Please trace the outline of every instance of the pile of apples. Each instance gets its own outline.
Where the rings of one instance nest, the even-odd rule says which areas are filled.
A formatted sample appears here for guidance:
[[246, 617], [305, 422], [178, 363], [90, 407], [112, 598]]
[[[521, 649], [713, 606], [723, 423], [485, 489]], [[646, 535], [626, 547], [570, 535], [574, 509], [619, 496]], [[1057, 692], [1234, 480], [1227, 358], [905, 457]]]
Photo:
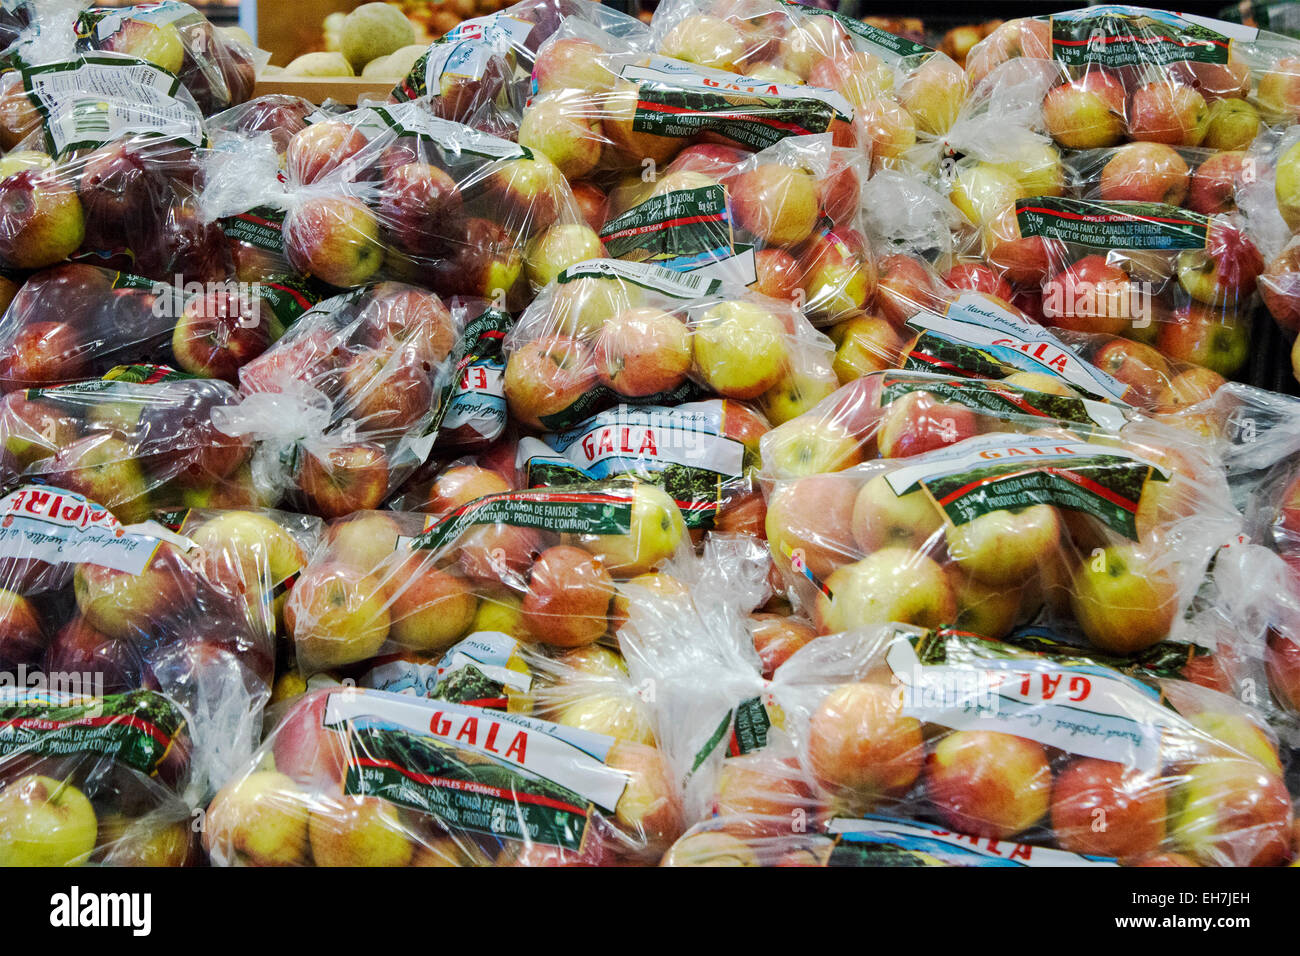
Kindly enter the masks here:
[[[946, 714], [905, 710], [890, 673], [898, 646], [918, 640], [917, 633], [893, 626], [828, 636], [792, 656], [765, 688], [754, 673], [750, 688], [762, 688], [763, 710], [776, 718], [762, 743], [696, 758], [693, 785], [710, 811], [662, 857], [662, 866], [825, 866], [870, 864], [866, 858], [852, 863], [854, 820], [888, 825], [872, 842], [895, 851], [875, 858], [879, 865], [1119, 865], [1134, 866], [1275, 865], [1288, 856], [1293, 817], [1275, 741], [1238, 702], [1216, 691], [1184, 683], [1172, 687], [1157, 751], [1147, 760], [1106, 759], [1081, 740], [1054, 747], [998, 728], [993, 712], [960, 724], [961, 707]], [[1067, 651], [1065, 656], [1023, 651], [955, 632], [945, 640], [964, 649], [962, 668], [969, 675], [1011, 674], [1012, 694], [1050, 706], [1058, 690], [1082, 699], [1081, 667], [1097, 682], [1126, 680], [1112, 663]], [[741, 672], [722, 655], [712, 660], [713, 671], [696, 675], [695, 691], [703, 698], [745, 693]], [[791, 814], [823, 824], [791, 833]], [[1006, 669], [1008, 655], [1024, 665]]]
[[675, 275], [654, 268], [620, 272], [620, 263], [593, 261], [566, 272], [526, 310], [506, 340], [505, 395], [514, 420], [533, 429], [567, 428], [594, 412], [618, 402], [654, 404], [705, 394], [754, 403], [773, 422], [787, 421], [833, 391], [837, 383], [831, 365], [830, 345], [789, 302], [749, 292], [730, 297], [723, 291], [702, 295], [672, 285]]
[[[300, 100], [244, 109], [223, 122], [231, 132], [250, 139], [266, 133], [277, 153], [283, 141], [282, 172], [262, 162], [254, 144], [245, 145], [255, 186], [251, 189], [239, 165], [212, 189], [230, 191], [208, 199], [231, 216], [256, 217], [271, 231], [261, 242], [239, 241], [239, 275], [252, 277], [290, 271], [342, 289], [385, 278], [417, 283], [445, 296], [462, 295], [498, 299], [516, 308], [569, 264], [603, 254], [600, 239], [586, 223], [563, 175], [544, 153], [531, 154], [513, 143], [437, 117], [426, 100], [356, 110], [336, 117], [316, 111], [302, 118]], [[287, 113], [303, 126], [286, 140], [280, 118]], [[273, 210], [269, 223], [263, 206]]]
[[[75, 75], [166, 79], [167, 135], [133, 128], [61, 150], [52, 134], [82, 115], [39, 100], [28, 69], [0, 82], [0, 671], [97, 681], [69, 710], [0, 692], [0, 863], [288, 865], [860, 865], [867, 862], [1278, 865], [1300, 856], [1285, 773], [1300, 697], [1300, 588], [1295, 588], [1295, 401], [1227, 380], [1245, 367], [1256, 291], [1285, 323], [1292, 178], [1299, 59], [1281, 38], [1235, 41], [1220, 61], [1106, 67], [1060, 42], [1075, 19], [1024, 18], [997, 27], [965, 53], [966, 65], [869, 23], [780, 0], [663, 0], [648, 25], [576, 0], [527, 0], [480, 17], [429, 50], [388, 100], [346, 108], [285, 95], [250, 98], [255, 54], [178, 4], [85, 13], [65, 52]], [[1048, 718], [1081, 679], [1155, 737], [1130, 757], [1007, 722], [978, 727], [906, 696], [906, 654], [955, 678], [992, 680], [1020, 714]], [[79, 739], [99, 694], [173, 742], [160, 767]], [[58, 36], [42, 6], [4, 8], [0, 36]], [[1156, 36], [1183, 21], [1104, 10], [1074, 18]], [[885, 233], [880, 223], [915, 213], [936, 232]], [[440, 71], [450, 47], [479, 67]], [[1122, 308], [1149, 293], [1147, 324]]]

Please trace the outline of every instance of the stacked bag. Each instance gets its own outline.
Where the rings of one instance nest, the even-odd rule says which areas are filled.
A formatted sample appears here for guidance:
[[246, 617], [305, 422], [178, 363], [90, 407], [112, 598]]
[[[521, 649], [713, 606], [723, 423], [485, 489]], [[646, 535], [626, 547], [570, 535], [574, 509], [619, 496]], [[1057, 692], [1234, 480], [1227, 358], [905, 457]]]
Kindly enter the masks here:
[[0, 861], [8, 864], [399, 866], [1278, 866], [1298, 859], [1290, 764], [1300, 740], [1300, 403], [1241, 381], [1261, 360], [1260, 303], [1293, 333], [1288, 163], [1300, 129], [1300, 45], [1253, 28], [1138, 8], [1100, 8], [1005, 22], [971, 50], [965, 63], [865, 23], [785, 0], [664, 0], [649, 24], [580, 1], [528, 0], [461, 25], [431, 45], [392, 93], [353, 106], [251, 94], [264, 55], [224, 35], [184, 2], [106, 9], [75, 2], [20, 4], [5, 20], [0, 129], [0, 670], [21, 677], [0, 688]]

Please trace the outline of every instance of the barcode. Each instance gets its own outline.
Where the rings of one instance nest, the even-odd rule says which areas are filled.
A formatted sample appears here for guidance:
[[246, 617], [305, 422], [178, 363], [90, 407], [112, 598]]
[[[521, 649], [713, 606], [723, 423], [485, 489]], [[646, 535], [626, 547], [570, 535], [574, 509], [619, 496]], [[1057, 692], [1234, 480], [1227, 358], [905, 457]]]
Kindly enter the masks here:
[[72, 126], [79, 134], [86, 135], [99, 134], [106, 135], [110, 133], [110, 122], [107, 109], [107, 104], [102, 101], [79, 100], [75, 102], [70, 112], [70, 118]]
[[634, 263], [610, 259], [597, 259], [577, 264], [564, 270], [557, 278], [557, 282], [563, 283], [582, 278], [615, 277], [672, 296], [680, 298], [713, 294], [721, 285], [720, 281], [707, 275], [683, 273], [644, 263]]

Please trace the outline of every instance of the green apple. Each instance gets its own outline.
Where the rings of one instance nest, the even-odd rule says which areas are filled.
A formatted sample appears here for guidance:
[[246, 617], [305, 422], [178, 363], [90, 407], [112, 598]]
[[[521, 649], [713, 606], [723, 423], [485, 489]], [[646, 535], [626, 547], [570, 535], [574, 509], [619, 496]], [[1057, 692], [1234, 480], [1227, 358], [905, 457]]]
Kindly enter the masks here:
[[1264, 730], [1240, 714], [1206, 711], [1188, 716], [1190, 723], [1239, 755], [1254, 759], [1272, 773], [1281, 774], [1283, 769], [1276, 747]]
[[85, 864], [95, 846], [98, 829], [96, 814], [90, 802], [81, 791], [67, 783], [39, 775], [28, 775], [8, 784], [0, 794], [0, 867], [30, 867], [75, 866]]
[[920, 490], [900, 495], [896, 494], [884, 475], [877, 475], [862, 486], [854, 502], [852, 530], [855, 540], [865, 553], [892, 546], [908, 546], [924, 550], [927, 543], [943, 527], [943, 519], [939, 510], [929, 496]]
[[1031, 141], [1021, 144], [1015, 151], [1014, 157], [1008, 160], [986, 164], [993, 169], [1010, 176], [1018, 182], [1023, 196], [1060, 196], [1064, 189], [1064, 170], [1059, 152], [1051, 143]]
[[992, 585], [1009, 585], [1023, 582], [1060, 544], [1060, 519], [1055, 509], [1047, 505], [1033, 505], [1022, 509], [1002, 509], [985, 513], [964, 524], [948, 526], [946, 537], [949, 555], [967, 573], [981, 582]]
[[861, 443], [846, 431], [843, 426], [833, 421], [812, 420], [808, 421], [791, 421], [772, 430], [763, 437], [761, 444], [764, 469], [769, 475], [779, 478], [793, 478], [839, 471], [857, 464], [863, 460]]
[[694, 334], [694, 357], [696, 369], [707, 385], [722, 396], [737, 399], [757, 398], [781, 381], [788, 363], [785, 329], [779, 319], [769, 311], [754, 303], [732, 300], [712, 307], [701, 316]]
[[1221, 151], [1247, 149], [1258, 134], [1261, 124], [1259, 112], [1245, 99], [1232, 98], [1216, 100], [1210, 104], [1206, 136], [1201, 147]]
[[216, 794], [209, 806], [203, 836], [205, 851], [227, 865], [239, 862], [260, 866], [305, 865], [308, 861], [308, 799], [293, 780], [283, 773], [261, 769], [231, 783]]
[[390, 867], [407, 865], [414, 852], [414, 846], [394, 804], [377, 797], [350, 797], [344, 796], [313, 807], [308, 824], [309, 839], [314, 863], [320, 867]]
[[644, 299], [639, 287], [610, 277], [588, 276], [557, 284], [553, 289], [550, 305], [550, 318], [555, 327], [547, 330], [569, 336], [585, 338], [597, 334], [606, 320], [641, 305]]
[[1133, 544], [1125, 543], [1105, 548], [1083, 557], [1073, 576], [1070, 589], [1071, 606], [1077, 621], [1089, 639], [1101, 649], [1119, 654], [1130, 654], [1159, 642], [1167, 636], [1177, 610], [1177, 588], [1167, 571], [1157, 566]]
[[1190, 768], [1182, 776], [1174, 796], [1171, 835], [1177, 847], [1206, 865], [1266, 866], [1281, 863], [1290, 853], [1292, 814], [1290, 798], [1281, 775], [1267, 771], [1254, 760], [1223, 758], [1213, 759]]
[[1279, 211], [1287, 225], [1293, 231], [1300, 230], [1300, 141], [1296, 141], [1279, 159], [1276, 167], [1275, 190]]
[[819, 402], [833, 393], [839, 386], [838, 379], [830, 368], [793, 369], [759, 398], [759, 407], [773, 425], [780, 425], [790, 421], [810, 410]]
[[933, 560], [910, 548], [893, 546], [884, 548], [859, 561], [836, 569], [824, 583], [831, 594], [817, 593], [815, 617], [822, 634], [895, 622], [923, 627], [940, 627], [954, 623], [957, 607], [950, 583], [942, 568]]
[[[288, 531], [267, 515], [248, 511], [229, 511], [208, 519], [187, 535], [203, 549], [203, 563], [209, 578], [234, 587], [236, 593], [244, 593], [252, 607], [258, 607], [266, 594], [304, 568], [307, 558], [304, 549]], [[276, 599], [274, 609], [277, 622], [281, 622], [286, 591]]]
[[949, 196], [950, 201], [973, 225], [982, 225], [1013, 206], [1016, 200], [1025, 195], [1022, 186], [1012, 174], [992, 165], [982, 162], [974, 166], [960, 170]]
[[529, 242], [524, 255], [524, 268], [529, 281], [538, 288], [542, 287], [553, 281], [567, 267], [587, 260], [603, 257], [605, 249], [599, 237], [586, 223], [566, 223], [554, 225]]
[[621, 577], [645, 573], [673, 555], [686, 535], [684, 520], [676, 503], [660, 486], [638, 482], [634, 485], [629, 534], [620, 534], [583, 536], [580, 543], [603, 563], [608, 571]]

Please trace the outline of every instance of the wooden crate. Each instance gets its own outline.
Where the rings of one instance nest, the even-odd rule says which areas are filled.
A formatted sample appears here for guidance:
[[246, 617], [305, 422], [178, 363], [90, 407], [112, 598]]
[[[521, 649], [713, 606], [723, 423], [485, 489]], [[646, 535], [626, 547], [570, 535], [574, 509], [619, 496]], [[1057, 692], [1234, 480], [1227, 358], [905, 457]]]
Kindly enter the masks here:
[[398, 81], [390, 79], [382, 80], [366, 79], [355, 77], [298, 77], [279, 74], [259, 78], [254, 89], [254, 96], [273, 94], [287, 94], [296, 95], [318, 104], [330, 99], [351, 105], [356, 104], [362, 95], [372, 98], [385, 99]]
[[257, 39], [259, 47], [271, 53], [271, 64], [283, 66], [302, 53], [322, 49], [322, 22], [330, 13], [349, 12], [360, 4], [363, 0], [261, 0], [257, 4]]

